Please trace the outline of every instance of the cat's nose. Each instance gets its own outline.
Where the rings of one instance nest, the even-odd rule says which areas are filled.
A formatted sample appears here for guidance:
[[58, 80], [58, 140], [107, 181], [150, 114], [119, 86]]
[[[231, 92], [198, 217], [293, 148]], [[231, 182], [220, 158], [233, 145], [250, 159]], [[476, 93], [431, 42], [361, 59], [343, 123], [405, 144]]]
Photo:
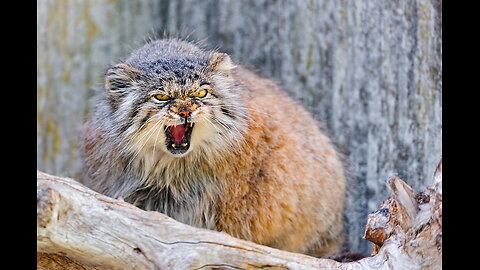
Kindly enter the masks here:
[[187, 109], [185, 109], [177, 113], [179, 114], [179, 115], [186, 118], [187, 117], [192, 113], [192, 111]]

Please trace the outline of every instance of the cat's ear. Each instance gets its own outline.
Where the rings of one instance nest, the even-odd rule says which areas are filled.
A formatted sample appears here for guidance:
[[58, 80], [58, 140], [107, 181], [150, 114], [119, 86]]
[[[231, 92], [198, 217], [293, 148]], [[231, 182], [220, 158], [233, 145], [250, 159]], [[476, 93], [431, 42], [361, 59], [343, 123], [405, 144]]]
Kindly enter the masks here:
[[105, 77], [105, 88], [109, 94], [121, 93], [127, 88], [131, 86], [134, 81], [140, 78], [140, 70], [126, 64], [122, 63], [115, 65], [107, 70]]
[[231, 70], [235, 67], [233, 64], [229, 55], [225, 53], [221, 53], [215, 52], [210, 55], [209, 62], [209, 66], [213, 72], [214, 72], [222, 73], [229, 76], [231, 74]]

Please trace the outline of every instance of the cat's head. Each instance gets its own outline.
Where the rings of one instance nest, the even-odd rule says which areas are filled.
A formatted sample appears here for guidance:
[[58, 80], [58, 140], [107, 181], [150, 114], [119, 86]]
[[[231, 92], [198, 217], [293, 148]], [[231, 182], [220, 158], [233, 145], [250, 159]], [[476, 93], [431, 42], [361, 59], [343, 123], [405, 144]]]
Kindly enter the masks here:
[[115, 65], [107, 70], [105, 78], [106, 99], [112, 109], [112, 116], [118, 124], [118, 131], [128, 146], [127, 150], [133, 153], [144, 151], [162, 151], [174, 157], [182, 157], [193, 151], [200, 150], [204, 152], [231, 148], [241, 142], [246, 123], [246, 112], [241, 101], [241, 91], [232, 76], [233, 65], [229, 56], [223, 53], [203, 51], [189, 43], [176, 41], [157, 41], [146, 45], [133, 53], [125, 62]]

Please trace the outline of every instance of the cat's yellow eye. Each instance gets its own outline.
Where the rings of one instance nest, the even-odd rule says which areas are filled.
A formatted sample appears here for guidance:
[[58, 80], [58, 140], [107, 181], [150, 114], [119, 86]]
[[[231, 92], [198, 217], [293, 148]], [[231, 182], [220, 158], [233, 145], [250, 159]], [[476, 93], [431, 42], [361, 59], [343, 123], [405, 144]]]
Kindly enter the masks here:
[[158, 94], [154, 96], [157, 100], [164, 101], [169, 100], [170, 98], [170, 96], [165, 94]]
[[202, 98], [206, 96], [208, 92], [206, 89], [204, 89], [197, 91], [194, 95], [195, 97]]

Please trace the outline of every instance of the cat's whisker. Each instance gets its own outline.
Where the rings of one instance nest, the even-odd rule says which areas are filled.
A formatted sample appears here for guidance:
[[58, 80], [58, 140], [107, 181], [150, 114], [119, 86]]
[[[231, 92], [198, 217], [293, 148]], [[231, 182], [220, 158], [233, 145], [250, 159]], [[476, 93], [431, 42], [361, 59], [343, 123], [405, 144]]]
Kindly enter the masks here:
[[[206, 117], [203, 118], [209, 123], [217, 130], [217, 134], [219, 134], [221, 136], [225, 138], [228, 143], [232, 142], [233, 143], [232, 139], [231, 137], [227, 137], [223, 132], [219, 130], [213, 122], [211, 122], [211, 120]], [[226, 131], [228, 132], [229, 130], [227, 129]]]
[[[157, 122], [156, 122], [152, 128], [145, 133], [142, 137], [143, 143], [137, 150], [134, 155], [129, 162], [126, 167], [129, 167], [131, 164], [133, 160], [135, 160], [138, 155], [143, 149], [146, 144], [149, 140], [151, 136], [154, 133], [155, 129], [162, 123], [159, 121]], [[148, 138], [144, 140], [143, 140], [144, 138], [148, 133]]]
[[[141, 132], [145, 126], [149, 124], [150, 122], [154, 120], [154, 118], [150, 118], [142, 124], [135, 132], [131, 137], [127, 136], [126, 138], [127, 142], [126, 140], [127, 147], [130, 146], [131, 143], [134, 142], [137, 137], [141, 134], [142, 134]], [[132, 149], [127, 149], [130, 150]]]
[[127, 142], [127, 146], [126, 150], [127, 153], [133, 150], [134, 144], [135, 141], [138, 136], [142, 135], [140, 139], [141, 140], [143, 140], [146, 136], [149, 133], [139, 133], [139, 131], [141, 131], [145, 125], [150, 123], [153, 121], [161, 122], [164, 127], [165, 125], [166, 119], [165, 119], [161, 117], [162, 115], [158, 116], [155, 116], [150, 118], [135, 132], [135, 136], [131, 137]]
[[[230, 133], [234, 137], [232, 137], [235, 141], [237, 144], [237, 146], [241, 146], [241, 144], [246, 142], [246, 140], [240, 131], [233, 125], [232, 124], [233, 128], [238, 132], [236, 133], [234, 133], [232, 129], [228, 129]], [[221, 121], [216, 121], [220, 124], [225, 125], [224, 123], [221, 123]]]
[[[124, 140], [125, 144], [125, 145], [122, 149], [122, 155], [126, 157], [130, 156], [132, 152], [135, 153], [136, 151], [135, 147], [135, 143], [138, 141], [137, 138], [138, 136], [140, 140], [144, 138], [148, 133], [149, 132], [145, 133], [140, 132], [140, 130], [137, 130], [132, 138], [127, 138]], [[154, 119], [150, 118], [141, 126], [141, 128], [152, 121]], [[129, 167], [127, 166], [123, 169], [125, 170]], [[130, 165], [130, 161], [129, 164], [127, 165]]]
[[[159, 128], [157, 128], [157, 133], [155, 138], [155, 142], [154, 142], [152, 155], [156, 154], [155, 153], [155, 151], [157, 143], [158, 136], [162, 130], [164, 126], [163, 123], [163, 121], [162, 121]], [[160, 121], [159, 122], [160, 124]]]
[[218, 119], [216, 116], [212, 116], [212, 120], [219, 124], [225, 129], [229, 131], [233, 131], [232, 130], [226, 123], [224, 123]]
[[207, 118], [209, 117], [204, 116], [203, 119], [205, 120], [213, 126], [216, 130], [218, 134], [221, 134], [221, 131]]
[[[145, 126], [150, 123], [153, 119], [154, 118], [148, 118], [147, 121], [146, 121], [138, 128], [136, 130], [132, 136], [131, 134], [131, 139], [133, 139], [137, 136], [138, 136], [141, 131], [143, 130], [144, 126]], [[129, 137], [128, 135], [127, 137]]]
[[228, 132], [233, 136], [229, 137], [224, 136], [227, 138], [231, 141], [234, 140], [237, 146], [240, 146], [242, 141], [245, 141], [244, 140], [243, 136], [240, 137], [241, 141], [239, 140], [238, 135], [241, 134], [239, 130], [233, 125], [233, 126], [237, 131], [238, 132], [237, 134], [233, 132], [233, 130], [224, 123], [220, 121], [221, 120], [214, 116], [212, 116], [212, 120], [219, 124]]

